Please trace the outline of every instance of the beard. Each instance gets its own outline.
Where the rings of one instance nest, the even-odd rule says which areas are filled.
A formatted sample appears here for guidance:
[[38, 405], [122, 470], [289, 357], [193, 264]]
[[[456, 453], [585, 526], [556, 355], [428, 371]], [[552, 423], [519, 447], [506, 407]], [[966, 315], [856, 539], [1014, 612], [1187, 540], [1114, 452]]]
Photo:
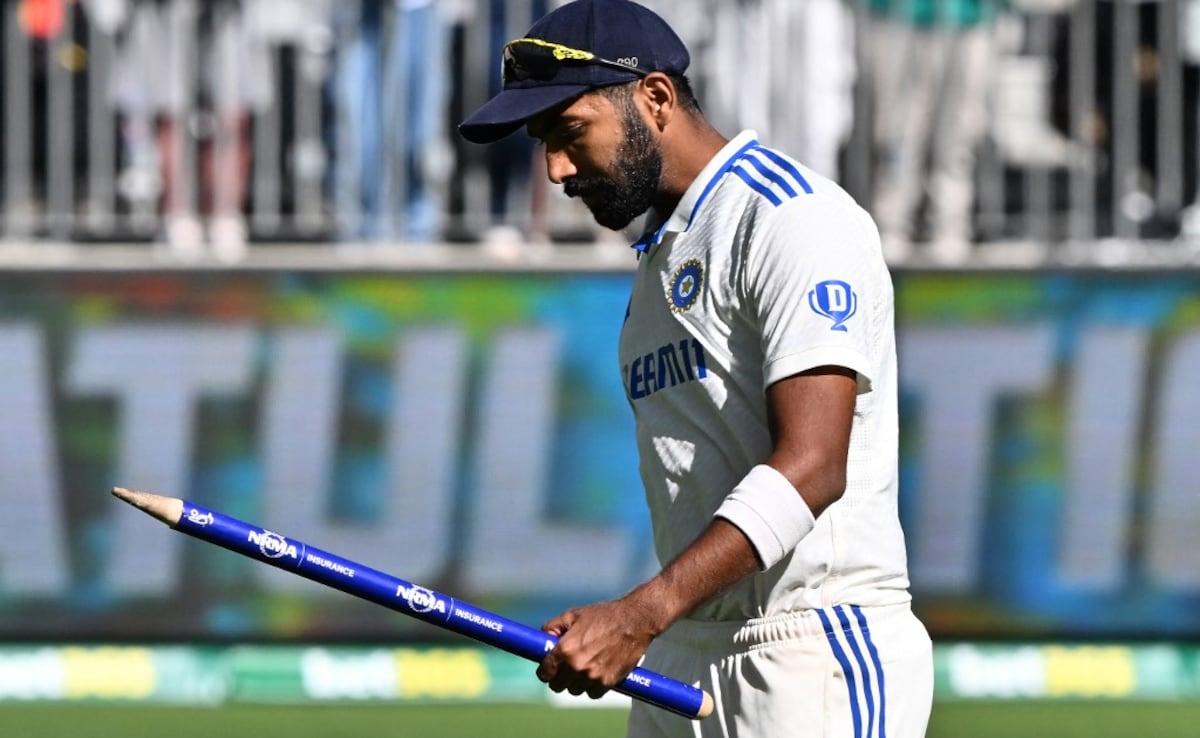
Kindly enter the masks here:
[[627, 100], [623, 106], [624, 139], [611, 166], [614, 175], [574, 176], [564, 182], [564, 193], [571, 197], [587, 197], [590, 203], [585, 202], [599, 225], [614, 230], [622, 230], [637, 217], [649, 210], [658, 191], [663, 167], [662, 154], [649, 127], [637, 112], [632, 100]]

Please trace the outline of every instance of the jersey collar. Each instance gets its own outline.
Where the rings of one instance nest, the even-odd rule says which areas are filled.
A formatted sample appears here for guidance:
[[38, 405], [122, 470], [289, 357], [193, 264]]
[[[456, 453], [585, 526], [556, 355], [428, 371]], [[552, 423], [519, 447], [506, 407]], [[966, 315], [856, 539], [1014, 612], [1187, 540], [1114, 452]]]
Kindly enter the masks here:
[[[632, 246], [641, 256], [662, 242], [664, 236], [668, 233], [681, 233], [688, 230], [707, 198], [724, 175], [728, 172], [747, 150], [758, 145], [756, 132], [747, 129], [734, 137], [714, 156], [685, 192], [670, 217], [655, 226], [651, 225]], [[651, 211], [649, 223], [658, 222], [657, 213]]]

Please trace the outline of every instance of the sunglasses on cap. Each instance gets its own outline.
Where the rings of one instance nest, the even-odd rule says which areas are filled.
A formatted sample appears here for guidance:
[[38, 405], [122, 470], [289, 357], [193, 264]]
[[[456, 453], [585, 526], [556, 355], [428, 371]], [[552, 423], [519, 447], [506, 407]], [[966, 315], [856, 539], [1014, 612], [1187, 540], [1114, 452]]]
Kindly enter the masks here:
[[616, 61], [597, 56], [593, 53], [534, 38], [521, 38], [508, 42], [504, 47], [502, 57], [502, 86], [531, 79], [543, 82], [553, 80], [563, 66], [568, 64], [599, 65], [645, 77], [650, 73], [636, 66], [636, 59], [631, 63], [627, 61]]

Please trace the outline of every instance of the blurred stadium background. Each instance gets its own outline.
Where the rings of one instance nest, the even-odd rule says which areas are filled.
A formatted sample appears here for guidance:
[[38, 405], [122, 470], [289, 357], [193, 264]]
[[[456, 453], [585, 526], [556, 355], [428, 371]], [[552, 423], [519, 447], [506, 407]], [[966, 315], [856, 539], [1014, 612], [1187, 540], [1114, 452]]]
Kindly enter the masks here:
[[[496, 87], [498, 48], [554, 3], [537, 0], [1, 0], [0, 40], [0, 729], [9, 736], [213, 735], [234, 730], [329, 736], [382, 733], [509, 736], [620, 734], [620, 699], [583, 711], [543, 690], [529, 664], [164, 530], [107, 496], [114, 483], [192, 499], [533, 625], [567, 605], [620, 593], [654, 568], [640, 497], [629, 415], [612, 358], [633, 264], [624, 236], [597, 232], [586, 213], [544, 182], [539, 153], [524, 135], [488, 149], [457, 140], [453, 125]], [[728, 134], [746, 127], [837, 177], [869, 207], [889, 166], [932, 157], [912, 139], [879, 134], [904, 128], [898, 108], [880, 107], [874, 72], [924, 43], [942, 47], [935, 99], [956, 85], [982, 91], [983, 123], [966, 159], [968, 180], [927, 186], [966, 203], [969, 228], [953, 243], [937, 232], [937, 195], [917, 203], [910, 231], [887, 246], [895, 277], [902, 377], [902, 500], [917, 608], [936, 638], [937, 692], [931, 736], [1200, 736], [1200, 324], [1200, 212], [1196, 189], [1200, 1], [962, 0], [901, 30], [899, 50], [878, 40], [885, 0], [654, 0], [694, 50], [693, 79], [710, 115]], [[935, 141], [950, 139], [959, 107], [926, 125]], [[918, 0], [891, 6], [888, 24], [914, 19]]]

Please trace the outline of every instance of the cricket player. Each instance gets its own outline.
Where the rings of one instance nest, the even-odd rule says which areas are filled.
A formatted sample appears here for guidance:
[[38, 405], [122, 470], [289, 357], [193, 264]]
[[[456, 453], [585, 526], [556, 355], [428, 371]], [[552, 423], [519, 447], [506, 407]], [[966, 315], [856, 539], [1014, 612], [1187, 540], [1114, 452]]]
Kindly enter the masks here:
[[662, 572], [618, 599], [569, 610], [542, 626], [561, 639], [537, 669], [552, 690], [599, 697], [639, 664], [701, 687], [717, 700], [713, 716], [697, 723], [635, 702], [628, 719], [629, 736], [912, 738], [924, 735], [932, 700], [932, 643], [911, 609], [905, 547], [897, 511], [897, 389], [892, 289], [874, 222], [839, 186], [744, 132], [728, 140], [706, 120], [684, 75], [690, 60], [685, 45], [662, 18], [630, 0], [575, 0], [552, 11], [503, 51], [503, 90], [460, 125], [465, 139], [486, 144], [523, 128], [544, 145], [549, 178], [583, 201], [601, 225], [618, 230], [647, 212], [646, 232], [634, 245], [638, 263], [619, 346], [620, 371], [635, 418], [641, 470]]

